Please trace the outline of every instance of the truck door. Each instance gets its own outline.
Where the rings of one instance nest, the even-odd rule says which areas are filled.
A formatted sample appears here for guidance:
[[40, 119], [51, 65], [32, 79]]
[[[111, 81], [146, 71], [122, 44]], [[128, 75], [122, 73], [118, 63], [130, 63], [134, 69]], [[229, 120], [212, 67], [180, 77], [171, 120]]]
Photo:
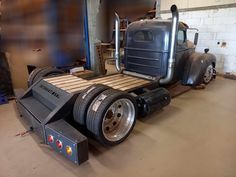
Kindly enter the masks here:
[[175, 70], [176, 72], [176, 76], [179, 78], [183, 78], [181, 77], [184, 69], [184, 65], [188, 57], [188, 53], [187, 40], [186, 30], [184, 29], [179, 28], [178, 32], [176, 48], [176, 66]]

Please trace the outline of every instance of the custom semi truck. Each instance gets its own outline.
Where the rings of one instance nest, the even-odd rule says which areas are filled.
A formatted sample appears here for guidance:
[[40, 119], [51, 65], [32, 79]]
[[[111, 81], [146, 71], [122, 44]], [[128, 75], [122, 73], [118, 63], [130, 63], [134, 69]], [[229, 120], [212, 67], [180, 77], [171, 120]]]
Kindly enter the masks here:
[[116, 14], [115, 26], [116, 30], [115, 35], [115, 53], [117, 73], [110, 75], [88, 79], [84, 79], [64, 73], [60, 70], [53, 68], [36, 69], [30, 74], [29, 81], [29, 89], [25, 92], [16, 91], [17, 99], [17, 105], [20, 113], [26, 121], [31, 131], [32, 130], [47, 144], [70, 160], [77, 164], [81, 164], [88, 159], [88, 137], [94, 138], [103, 145], [110, 146], [116, 145], [124, 141], [130, 134], [135, 124], [138, 115], [147, 115], [154, 108], [162, 108], [166, 106], [170, 103], [171, 99], [169, 92], [164, 88], [180, 80], [183, 85], [195, 86], [203, 83], [208, 84], [215, 76], [216, 59], [214, 55], [209, 54], [207, 50], [203, 53], [198, 53], [194, 51], [198, 40], [198, 33], [196, 33], [194, 43], [187, 40], [187, 31], [189, 28], [185, 23], [179, 22], [179, 13], [176, 5], [171, 6], [172, 19], [164, 20], [160, 19], [144, 20], [131, 23], [127, 28], [125, 40], [124, 61], [124, 67], [122, 68], [120, 63], [120, 20], [118, 15]]

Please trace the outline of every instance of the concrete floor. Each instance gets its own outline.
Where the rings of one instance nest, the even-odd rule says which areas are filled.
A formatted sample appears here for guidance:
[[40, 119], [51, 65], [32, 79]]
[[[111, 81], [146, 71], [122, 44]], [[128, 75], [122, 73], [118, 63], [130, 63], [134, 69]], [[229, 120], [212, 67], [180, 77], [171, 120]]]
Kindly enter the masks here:
[[46, 146], [39, 143], [34, 134], [28, 135], [24, 137], [14, 137], [15, 134], [25, 130], [19, 118], [13, 101], [9, 104], [0, 106], [0, 170], [0, 177], [50, 177], [54, 176], [67, 177], [110, 177], [117, 176], [164, 177], [235, 177], [236, 175], [236, 101], [236, 81], [219, 78], [203, 90], [193, 90], [172, 100], [171, 105], [167, 107], [162, 111], [155, 113], [144, 120], [138, 121], [132, 134], [126, 141], [115, 147], [107, 149], [98, 145], [90, 145], [90, 160], [80, 166], [76, 166]]

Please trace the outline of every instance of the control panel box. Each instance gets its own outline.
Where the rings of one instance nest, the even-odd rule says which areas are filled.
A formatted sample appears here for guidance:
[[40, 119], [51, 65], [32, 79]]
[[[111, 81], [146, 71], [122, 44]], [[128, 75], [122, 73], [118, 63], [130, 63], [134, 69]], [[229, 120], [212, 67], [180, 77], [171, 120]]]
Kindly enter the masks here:
[[80, 164], [88, 160], [88, 141], [86, 137], [73, 127], [65, 121], [62, 119], [55, 122], [49, 124], [45, 126], [46, 138], [46, 143], [50, 146], [56, 151], [63, 155], [64, 156], [68, 159], [76, 164]]

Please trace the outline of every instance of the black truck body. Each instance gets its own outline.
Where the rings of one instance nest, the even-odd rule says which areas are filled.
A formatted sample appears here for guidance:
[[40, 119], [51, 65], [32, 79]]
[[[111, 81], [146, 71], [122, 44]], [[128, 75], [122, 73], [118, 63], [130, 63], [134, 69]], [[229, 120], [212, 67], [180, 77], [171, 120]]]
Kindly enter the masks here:
[[159, 109], [168, 105], [171, 99], [168, 91], [163, 87], [179, 81], [184, 85], [189, 85], [193, 86], [205, 83], [209, 83], [214, 77], [214, 70], [216, 63], [216, 59], [214, 55], [206, 53], [195, 53], [195, 46], [197, 39], [195, 39], [195, 44], [187, 40], [187, 34], [188, 26], [179, 21], [177, 8], [174, 4], [171, 8], [172, 15], [172, 19], [168, 20], [161, 20], [157, 19], [140, 21], [130, 24], [126, 32], [124, 62], [124, 68], [120, 67], [119, 17], [116, 13], [116, 51], [115, 51], [117, 74], [89, 79], [88, 80], [69, 75], [50, 76], [61, 72], [56, 69], [38, 69], [30, 75], [29, 82], [29, 89], [24, 93], [17, 94], [17, 105], [20, 113], [28, 123], [30, 129], [34, 130], [44, 142], [73, 162], [77, 164], [81, 164], [88, 159], [88, 141], [86, 136], [88, 135], [96, 139], [101, 143], [105, 145], [115, 145], [120, 143], [128, 137], [134, 126], [137, 115], [146, 115], [150, 112], [152, 108]]

